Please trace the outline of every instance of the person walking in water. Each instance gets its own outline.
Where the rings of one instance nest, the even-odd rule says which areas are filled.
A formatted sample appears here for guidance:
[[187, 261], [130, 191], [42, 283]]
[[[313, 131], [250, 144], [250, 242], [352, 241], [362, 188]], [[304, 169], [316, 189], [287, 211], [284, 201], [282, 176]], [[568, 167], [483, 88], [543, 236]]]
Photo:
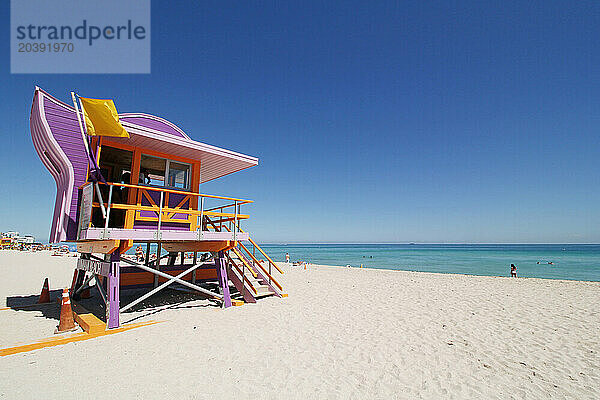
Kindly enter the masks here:
[[511, 264], [511, 272], [510, 270], [511, 277], [517, 277], [517, 266], [516, 268], [515, 264]]
[[288, 263], [289, 265], [290, 259], [289, 253], [286, 253], [285, 257], [287, 265]]

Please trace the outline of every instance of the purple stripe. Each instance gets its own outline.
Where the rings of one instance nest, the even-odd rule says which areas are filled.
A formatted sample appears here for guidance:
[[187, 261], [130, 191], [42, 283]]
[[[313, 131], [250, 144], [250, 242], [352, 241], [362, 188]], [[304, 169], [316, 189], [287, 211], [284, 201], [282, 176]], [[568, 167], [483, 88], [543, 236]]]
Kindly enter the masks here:
[[[187, 223], [165, 222], [161, 222], [161, 230], [164, 229], [176, 231], [189, 231], [189, 224]], [[157, 222], [151, 221], [137, 221], [136, 219], [133, 229], [150, 229], [155, 230], [157, 227]]]
[[[134, 266], [129, 266], [127, 267], [121, 267], [121, 274], [138, 273], [151, 273], [141, 269]], [[184, 266], [178, 265], [171, 266], [161, 265], [161, 271], [175, 271], [179, 270], [182, 271], [192, 266], [189, 264], [185, 264]], [[205, 264], [197, 268], [197, 270], [215, 270], [215, 264]]]
[[[142, 288], [149, 288], [153, 287], [153, 283], [148, 283], [150, 284], [142, 284], [122, 285], [120, 286], [121, 290], [135, 289]], [[214, 279], [196, 279], [196, 283], [203, 283], [216, 282], [216, 278], [212, 278]], [[172, 284], [177, 285], [177, 281]], [[187, 280], [185, 281], [191, 282], [191, 280]]]
[[[49, 109], [45, 111], [47, 115], [47, 116], [51, 116], [53, 118], [60, 120], [73, 122], [77, 125], [78, 125], [76, 117], [76, 113], [74, 111], [70, 111], [66, 109]], [[68, 113], [72, 113], [73, 114], [68, 114]]]
[[67, 122], [64, 122], [64, 120], [60, 120], [54, 119], [47, 115], [47, 120], [52, 123], [54, 127], [59, 128], [61, 128], [61, 134], [80, 134], [80, 132], [79, 127]]

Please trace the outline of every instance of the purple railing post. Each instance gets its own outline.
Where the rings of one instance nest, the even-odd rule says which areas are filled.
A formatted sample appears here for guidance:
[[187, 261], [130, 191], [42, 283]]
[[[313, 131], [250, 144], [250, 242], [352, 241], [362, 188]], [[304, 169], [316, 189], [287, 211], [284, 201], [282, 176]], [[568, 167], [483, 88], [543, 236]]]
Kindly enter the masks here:
[[119, 327], [119, 311], [120, 303], [119, 299], [120, 283], [120, 250], [116, 249], [110, 256], [110, 268], [108, 278], [108, 288], [107, 321], [107, 327], [110, 329]]
[[217, 271], [218, 278], [218, 282], [221, 289], [221, 294], [223, 295], [224, 309], [232, 306], [229, 288], [227, 272], [226, 266], [226, 262], [224, 256], [223, 251], [219, 251], [216, 259], [215, 257], [215, 263]]

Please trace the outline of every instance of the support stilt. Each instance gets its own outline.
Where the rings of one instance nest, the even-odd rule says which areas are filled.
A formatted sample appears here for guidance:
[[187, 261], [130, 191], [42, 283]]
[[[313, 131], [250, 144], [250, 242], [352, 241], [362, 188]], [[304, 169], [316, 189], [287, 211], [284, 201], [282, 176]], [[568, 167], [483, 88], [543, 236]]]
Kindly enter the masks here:
[[217, 257], [215, 257], [215, 263], [217, 271], [218, 282], [223, 296], [223, 305], [225, 309], [232, 306], [231, 298], [230, 295], [228, 278], [227, 273], [225, 257], [223, 251], [219, 251]]
[[120, 277], [120, 249], [116, 249], [110, 256], [110, 262], [111, 264], [109, 272], [107, 293], [108, 297], [107, 312], [107, 327], [110, 329], [119, 327], [119, 301], [120, 283], [119, 285]]
[[[196, 271], [195, 269], [192, 273], [192, 283], [196, 284]], [[193, 265], [196, 265], [197, 263], [197, 252], [194, 252], [193, 255]]]
[[74, 300], [78, 300], [80, 299], [80, 295], [78, 292], [78, 290], [82, 285], [84, 281], [85, 277], [85, 271], [76, 269], [74, 273], [74, 277], [72, 285], [70, 290], [70, 294], [73, 299]]
[[167, 265], [170, 266], [174, 266], [176, 262], [177, 254], [177, 252], [169, 252], [169, 254], [167, 260]]
[[148, 242], [146, 246], [146, 254], [144, 262], [145, 265], [149, 265], [150, 259], [150, 242]]
[[[157, 244], [156, 258], [155, 269], [160, 271], [161, 250], [161, 244], [159, 241]], [[154, 281], [153, 286], [155, 289], [158, 285], [158, 276], [156, 275], [154, 277]]]

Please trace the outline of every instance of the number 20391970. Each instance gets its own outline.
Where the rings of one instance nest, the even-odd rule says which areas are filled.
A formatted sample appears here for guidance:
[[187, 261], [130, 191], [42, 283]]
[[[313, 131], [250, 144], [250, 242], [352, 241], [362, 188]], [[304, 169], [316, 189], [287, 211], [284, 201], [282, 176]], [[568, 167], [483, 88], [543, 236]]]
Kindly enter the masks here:
[[18, 43], [18, 52], [36, 53], [41, 52], [53, 52], [57, 53], [62, 52], [74, 52], [74, 44], [70, 42], [56, 43], [46, 43], [42, 42], [38, 43], [37, 42], [31, 43], [22, 43]]

